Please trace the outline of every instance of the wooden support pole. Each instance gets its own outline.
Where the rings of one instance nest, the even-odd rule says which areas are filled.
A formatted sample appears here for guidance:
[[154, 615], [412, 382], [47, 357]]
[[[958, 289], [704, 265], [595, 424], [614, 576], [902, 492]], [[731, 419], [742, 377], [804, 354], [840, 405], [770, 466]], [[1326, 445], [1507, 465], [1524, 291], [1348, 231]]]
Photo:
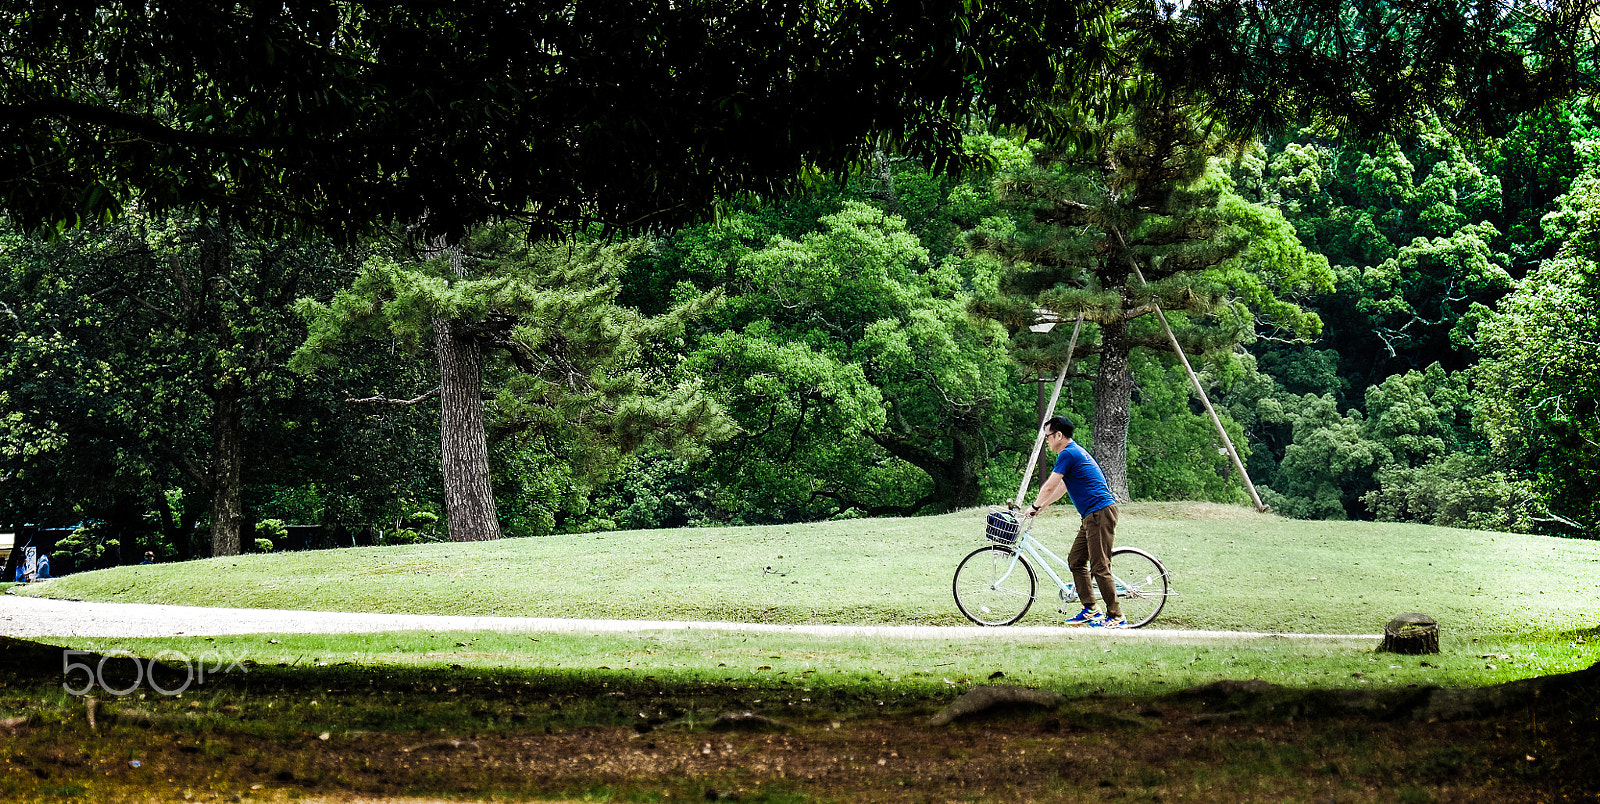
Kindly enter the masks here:
[[1021, 482], [1013, 507], [1021, 508], [1032, 480], [1036, 464], [1041, 453], [1045, 438], [1044, 423], [1052, 416], [1071, 363], [1083, 321], [1081, 313], [1076, 320], [1073, 332], [1069, 341], [1069, 348], [1045, 411], [1041, 419], [1033, 448], [1027, 463], [1023, 469]]
[[[1201, 400], [1236, 470], [1243, 481], [1257, 510], [1263, 512], [1270, 510], [1262, 501], [1245, 468], [1230, 438], [1226, 432], [1186, 356], [1159, 303], [1152, 299], [1151, 303], [1177, 356], [1182, 364], [1195, 391]], [[1127, 244], [1120, 230], [1114, 230], [1129, 264], [1142, 286], [1148, 285], [1138, 264], [1128, 252]]]
[[1215, 410], [1192, 368], [1159, 304], [1152, 302], [1153, 306], [1162, 323], [1168, 337], [1187, 374], [1192, 386], [1202, 402], [1213, 424], [1216, 429], [1235, 468], [1244, 482], [1257, 510], [1264, 512], [1270, 509], [1262, 501], [1247, 472], [1230, 438], [1227, 434]]

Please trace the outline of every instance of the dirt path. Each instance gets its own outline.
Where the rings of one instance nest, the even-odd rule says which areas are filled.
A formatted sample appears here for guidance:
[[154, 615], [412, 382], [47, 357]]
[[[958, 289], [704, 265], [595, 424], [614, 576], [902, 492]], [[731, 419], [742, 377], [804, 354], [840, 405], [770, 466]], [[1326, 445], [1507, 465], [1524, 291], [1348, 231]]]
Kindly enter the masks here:
[[[946, 639], [959, 632], [960, 637], [1007, 639], [1026, 637], [1096, 638], [1105, 632], [1061, 626], [1019, 626], [1003, 628], [982, 628], [974, 626], [903, 626], [791, 625], [708, 622], [627, 620], [582, 620], [553, 618], [421, 615], [253, 609], [230, 609], [165, 605], [85, 602], [25, 597], [0, 594], [0, 634], [17, 638], [210, 636], [258, 633], [351, 633], [415, 630], [438, 631], [488, 631], [504, 633], [582, 633], [696, 630], [797, 633], [831, 636], [865, 636], [912, 639]], [[1276, 637], [1303, 639], [1380, 639], [1382, 634], [1310, 634], [1197, 631], [1151, 627], [1114, 633], [1152, 639], [1200, 638], [1237, 639]]]

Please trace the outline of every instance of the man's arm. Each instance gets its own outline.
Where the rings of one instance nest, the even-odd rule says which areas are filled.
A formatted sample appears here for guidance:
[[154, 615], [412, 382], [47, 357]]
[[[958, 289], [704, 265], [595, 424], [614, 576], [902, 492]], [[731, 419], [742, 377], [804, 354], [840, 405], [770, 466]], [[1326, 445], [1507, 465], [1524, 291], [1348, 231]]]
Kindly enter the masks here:
[[1067, 490], [1063, 475], [1058, 472], [1052, 472], [1049, 478], [1043, 483], [1033, 505], [1029, 508], [1030, 516], [1035, 516], [1048, 506], [1061, 498]]

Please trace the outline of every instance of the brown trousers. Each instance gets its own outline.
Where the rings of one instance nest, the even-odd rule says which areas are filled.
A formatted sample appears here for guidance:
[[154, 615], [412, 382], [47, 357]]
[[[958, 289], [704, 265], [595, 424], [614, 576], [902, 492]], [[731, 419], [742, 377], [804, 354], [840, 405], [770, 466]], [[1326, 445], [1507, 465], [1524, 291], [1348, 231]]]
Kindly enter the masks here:
[[1119, 600], [1116, 595], [1110, 564], [1118, 515], [1118, 506], [1113, 504], [1092, 512], [1083, 518], [1078, 532], [1066, 559], [1081, 603], [1084, 608], [1095, 608], [1095, 596], [1089, 580], [1092, 576], [1106, 602], [1105, 616], [1113, 620], [1122, 616]]

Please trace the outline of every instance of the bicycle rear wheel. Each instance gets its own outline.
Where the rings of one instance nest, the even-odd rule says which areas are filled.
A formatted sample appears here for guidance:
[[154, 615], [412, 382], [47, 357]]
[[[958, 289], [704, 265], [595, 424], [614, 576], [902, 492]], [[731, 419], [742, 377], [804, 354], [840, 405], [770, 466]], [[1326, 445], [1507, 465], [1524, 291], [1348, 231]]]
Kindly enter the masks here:
[[955, 601], [961, 612], [970, 620], [982, 626], [1003, 626], [1017, 622], [1025, 615], [1033, 602], [1037, 582], [1035, 572], [1029, 563], [1009, 547], [991, 545], [977, 549], [962, 560], [955, 573], [952, 585]]
[[1138, 548], [1122, 547], [1113, 549], [1111, 560], [1111, 570], [1114, 576], [1118, 599], [1122, 613], [1130, 628], [1140, 627], [1152, 621], [1162, 610], [1169, 590], [1165, 568], [1156, 558]]

